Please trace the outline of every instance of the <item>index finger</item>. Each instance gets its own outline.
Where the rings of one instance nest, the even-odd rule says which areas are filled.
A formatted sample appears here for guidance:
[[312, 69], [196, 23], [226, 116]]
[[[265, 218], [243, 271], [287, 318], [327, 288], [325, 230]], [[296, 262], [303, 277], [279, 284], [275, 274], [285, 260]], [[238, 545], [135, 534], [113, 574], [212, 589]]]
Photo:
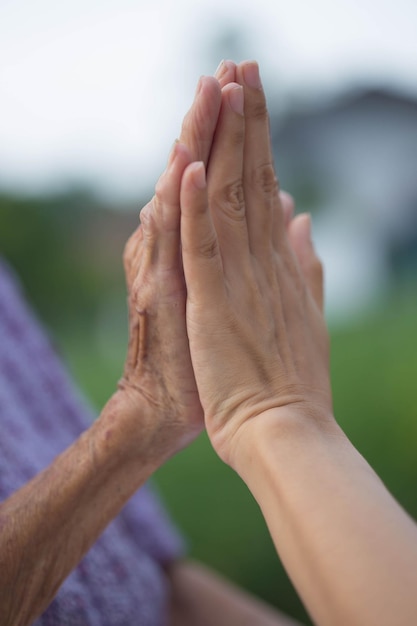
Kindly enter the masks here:
[[193, 160], [198, 161], [202, 161], [207, 166], [215, 130], [217, 123], [221, 105], [221, 88], [227, 84], [234, 81], [236, 72], [236, 65], [231, 61], [222, 61], [217, 69], [214, 77], [205, 76], [201, 78], [198, 84], [194, 101], [189, 111], [184, 119], [179, 140], [189, 148]]

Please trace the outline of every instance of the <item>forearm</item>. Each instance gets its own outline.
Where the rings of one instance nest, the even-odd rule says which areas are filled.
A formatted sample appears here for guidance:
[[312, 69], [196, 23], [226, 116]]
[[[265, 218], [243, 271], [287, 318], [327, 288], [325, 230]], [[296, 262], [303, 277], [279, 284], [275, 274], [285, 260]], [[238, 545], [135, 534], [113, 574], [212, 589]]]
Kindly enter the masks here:
[[274, 425], [270, 425], [253, 437], [241, 457], [238, 470], [260, 505], [280, 556], [305, 604], [316, 623], [322, 625], [353, 626], [363, 624], [379, 626], [399, 626], [417, 623], [417, 530], [414, 523], [391, 496], [375, 473], [347, 439], [336, 425], [325, 428], [288, 419], [280, 422], [279, 417]]
[[109, 401], [98, 420], [85, 432], [43, 472], [1, 504], [0, 511], [0, 612], [4, 625], [29, 624], [49, 605], [61, 584], [109, 523], [118, 513], [128, 499], [146, 480], [158, 464], [147, 449], [144, 435], [142, 448], [138, 434], [131, 432], [133, 424], [125, 418], [118, 392]]

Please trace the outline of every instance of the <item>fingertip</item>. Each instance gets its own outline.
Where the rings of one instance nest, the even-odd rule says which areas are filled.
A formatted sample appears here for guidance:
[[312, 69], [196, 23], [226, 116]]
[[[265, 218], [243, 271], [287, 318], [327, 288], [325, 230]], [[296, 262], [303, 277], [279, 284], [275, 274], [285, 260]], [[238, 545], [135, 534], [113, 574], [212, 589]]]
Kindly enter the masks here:
[[192, 183], [197, 190], [201, 191], [205, 189], [207, 185], [206, 178], [206, 173], [204, 163], [201, 161], [197, 162], [193, 162], [188, 168], [188, 175], [190, 176]]
[[235, 81], [236, 77], [236, 65], [233, 61], [229, 60], [222, 60], [216, 70], [214, 76], [219, 83], [221, 87], [225, 86], [227, 83]]
[[244, 114], [244, 95], [242, 86], [236, 83], [229, 83], [223, 90], [227, 97], [231, 110], [241, 116], [245, 115]]
[[295, 202], [293, 197], [288, 193], [280, 189], [279, 195], [282, 209], [284, 216], [285, 226], [286, 224], [287, 228], [294, 216], [295, 208]]
[[290, 243], [297, 258], [304, 278], [312, 296], [320, 311], [323, 312], [324, 300], [324, 283], [323, 266], [319, 258], [316, 253], [312, 239], [312, 222], [310, 213], [304, 213], [296, 216], [292, 221], [288, 229], [288, 235]]
[[312, 246], [312, 221], [311, 214], [309, 213], [304, 213], [300, 215], [300, 229], [301, 229], [306, 242], [310, 243]]
[[206, 192], [207, 190], [206, 169], [203, 161], [196, 161], [187, 166], [184, 172], [181, 183], [180, 203], [181, 207], [181, 213], [188, 216], [198, 213], [205, 213], [208, 207], [207, 196]]
[[216, 91], [220, 91], [220, 87], [219, 82], [214, 76], [201, 76], [198, 83], [197, 87], [197, 91], [196, 93], [197, 95], [201, 93], [207, 89], [215, 89]]
[[240, 66], [243, 79], [247, 87], [258, 90], [262, 89], [262, 84], [260, 76], [259, 67], [258, 63], [255, 61], [245, 61], [240, 64]]
[[194, 100], [194, 105], [202, 100], [212, 100], [215, 102], [220, 100], [221, 90], [222, 86], [217, 79], [213, 76], [206, 76], [204, 75], [200, 77], [196, 88]]
[[213, 141], [213, 137], [218, 119], [222, 101], [221, 91], [221, 87], [218, 80], [212, 76], [205, 76], [200, 78], [198, 90], [191, 107], [185, 117], [182, 124], [180, 138], [180, 142], [189, 147], [191, 157], [193, 160], [198, 159], [207, 162], [209, 157]]
[[172, 152], [172, 158], [170, 161], [171, 165], [180, 158], [182, 167], [185, 167], [188, 163], [192, 161], [191, 153], [188, 147], [178, 139], [174, 142], [174, 146]]
[[310, 213], [302, 213], [293, 218], [291, 222], [289, 227], [292, 237], [293, 242], [298, 246], [299, 245], [303, 247], [307, 246], [311, 248], [313, 247], [312, 238], [312, 224], [311, 217]]
[[311, 262], [314, 257], [314, 250], [311, 239], [311, 219], [309, 213], [303, 213], [294, 217], [289, 224], [287, 230], [288, 239], [302, 269], [306, 271]]
[[214, 73], [215, 78], [217, 78], [217, 79], [223, 74], [225, 67], [225, 61], [226, 60], [222, 59], [216, 69]]

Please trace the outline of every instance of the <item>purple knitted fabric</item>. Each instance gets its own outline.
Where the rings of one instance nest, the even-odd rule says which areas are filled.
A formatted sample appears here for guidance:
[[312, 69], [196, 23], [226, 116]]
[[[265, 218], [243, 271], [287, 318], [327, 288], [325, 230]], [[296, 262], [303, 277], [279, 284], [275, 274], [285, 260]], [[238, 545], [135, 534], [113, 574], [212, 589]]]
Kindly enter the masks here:
[[[94, 416], [72, 384], [36, 320], [27, 307], [6, 265], [0, 260], [0, 502], [43, 469], [79, 435], [93, 420]], [[182, 540], [170, 523], [159, 501], [147, 487], [143, 487], [131, 499], [120, 514], [107, 528], [77, 567], [64, 582], [54, 600], [44, 614], [34, 623], [39, 626], [161, 626], [167, 623], [168, 599], [169, 592], [163, 570], [164, 564], [180, 555], [183, 549]]]

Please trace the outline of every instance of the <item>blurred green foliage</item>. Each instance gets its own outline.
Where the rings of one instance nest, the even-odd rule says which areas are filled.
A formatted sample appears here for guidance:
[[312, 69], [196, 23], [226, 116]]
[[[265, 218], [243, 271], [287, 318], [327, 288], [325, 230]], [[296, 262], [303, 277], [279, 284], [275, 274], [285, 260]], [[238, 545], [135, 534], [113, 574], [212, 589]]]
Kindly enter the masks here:
[[[105, 262], [96, 263], [91, 257], [91, 233], [101, 230], [98, 226], [105, 213], [86, 198], [15, 199], [4, 195], [0, 200], [0, 249], [16, 268], [23, 279], [31, 298], [48, 324], [53, 326], [56, 340], [66, 356], [73, 375], [97, 409], [105, 402], [114, 389], [123, 364], [126, 337], [123, 275], [120, 261], [112, 274], [109, 268], [121, 254], [121, 243], [111, 252], [106, 249]], [[417, 433], [417, 409], [415, 380], [417, 371], [416, 329], [417, 295], [414, 285], [410, 288], [398, 287], [375, 312], [347, 327], [332, 331], [332, 368], [335, 412], [339, 422], [358, 449], [369, 461], [402, 504], [413, 516], [417, 518], [417, 456], [415, 452]], [[216, 457], [204, 434], [187, 449], [176, 456], [157, 472], [155, 481], [173, 516], [188, 537], [190, 553], [306, 623], [308, 619], [277, 557], [258, 506], [240, 479]], [[87, 237], [87, 246], [79, 245], [82, 237]], [[110, 313], [103, 324], [103, 308]]]
[[78, 252], [76, 242], [86, 220], [86, 207], [93, 211], [94, 204], [89, 196], [78, 192], [44, 197], [20, 197], [4, 194], [0, 195], [0, 251], [20, 275], [30, 299], [46, 321], [53, 326], [65, 324], [73, 317], [80, 314], [79, 302], [82, 301], [83, 316], [91, 316], [97, 303], [98, 296], [104, 287], [102, 276], [94, 270]]

